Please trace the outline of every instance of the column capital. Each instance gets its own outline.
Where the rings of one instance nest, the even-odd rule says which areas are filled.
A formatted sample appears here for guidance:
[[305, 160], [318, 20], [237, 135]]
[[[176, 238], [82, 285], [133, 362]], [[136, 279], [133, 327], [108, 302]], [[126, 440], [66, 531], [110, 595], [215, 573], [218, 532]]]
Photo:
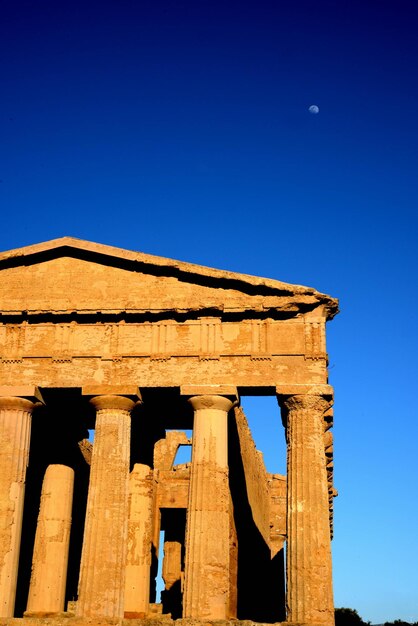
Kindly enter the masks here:
[[97, 410], [116, 409], [130, 411], [138, 404], [142, 404], [142, 399], [140, 391], [137, 386], [123, 385], [120, 386], [103, 384], [105, 385], [90, 385], [82, 387], [82, 395], [89, 397], [89, 401]]
[[131, 412], [136, 404], [135, 400], [131, 397], [119, 395], [98, 395], [90, 398], [90, 403], [94, 406], [97, 411], [104, 410], [121, 410]]
[[278, 398], [279, 405], [287, 412], [294, 410], [315, 410], [324, 413], [329, 409], [332, 404], [332, 399], [321, 394], [294, 394], [296, 395], [280, 396]]
[[221, 395], [197, 395], [189, 398], [188, 397], [188, 401], [192, 406], [195, 411], [208, 409], [226, 411], [224, 412], [229, 412], [229, 410], [238, 404], [238, 400], [228, 397]]
[[329, 429], [333, 423], [332, 419], [333, 413], [332, 409], [333, 401], [332, 393], [324, 393], [321, 387], [328, 387], [332, 392], [332, 387], [320, 385], [315, 389], [314, 385], [309, 388], [310, 393], [277, 394], [277, 398], [282, 414], [282, 423], [286, 428], [289, 413], [300, 411], [314, 411], [320, 413], [323, 419], [323, 426], [324, 430]]
[[37, 386], [0, 386], [0, 408], [5, 409], [18, 409], [28, 411], [32, 411], [36, 405], [44, 404], [43, 398]]
[[236, 387], [229, 385], [182, 385], [180, 388], [180, 394], [183, 396], [189, 396], [188, 399], [194, 410], [211, 409], [223, 410], [228, 412], [232, 407], [239, 404], [239, 395]]

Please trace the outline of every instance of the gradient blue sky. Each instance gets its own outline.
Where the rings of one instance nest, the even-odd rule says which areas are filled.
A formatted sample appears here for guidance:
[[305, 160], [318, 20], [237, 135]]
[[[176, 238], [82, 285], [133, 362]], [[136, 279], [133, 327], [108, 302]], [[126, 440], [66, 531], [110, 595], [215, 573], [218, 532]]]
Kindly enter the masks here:
[[[295, 0], [269, 1], [139, 0], [99, 1], [3, 0], [0, 4], [0, 250], [5, 250], [66, 235], [216, 267], [310, 285], [340, 298], [341, 314], [327, 327], [331, 382], [335, 387], [335, 481], [340, 494], [335, 503], [334, 575], [336, 605], [356, 608], [364, 619], [377, 623], [393, 619], [418, 620], [417, 481], [417, 342], [418, 66], [418, 5], [417, 1]], [[269, 471], [284, 471], [283, 433], [274, 399], [257, 402], [243, 400]], [[321, 109], [316, 116], [307, 111], [313, 103]]]

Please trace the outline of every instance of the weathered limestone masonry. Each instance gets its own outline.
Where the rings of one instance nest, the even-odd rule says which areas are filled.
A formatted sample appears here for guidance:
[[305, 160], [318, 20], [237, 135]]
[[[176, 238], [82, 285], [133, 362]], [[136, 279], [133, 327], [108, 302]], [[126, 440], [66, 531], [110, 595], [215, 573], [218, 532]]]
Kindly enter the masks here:
[[49, 465], [45, 474], [42, 489], [39, 514], [34, 546], [32, 571], [26, 615], [35, 615], [56, 614], [64, 611], [65, 599], [66, 579], [70, 534], [74, 476], [74, 471], [69, 467], [62, 465]]
[[22, 523], [25, 488], [25, 479], [28, 462], [31, 422], [31, 415], [35, 406], [34, 402], [41, 397], [37, 390], [27, 389], [12, 388], [0, 390], [0, 495], [1, 501], [0, 516], [1, 520], [0, 533], [0, 609], [5, 617], [13, 616]]
[[[339, 312], [337, 300], [308, 287], [198, 266], [66, 237], [0, 254], [0, 626], [158, 625], [176, 619], [185, 626], [243, 620], [247, 623], [282, 623], [333, 626], [331, 545], [335, 489], [333, 485], [332, 388], [328, 385], [325, 324]], [[287, 476], [267, 473], [262, 455], [256, 448], [239, 399], [247, 395], [277, 396], [287, 445]], [[179, 464], [175, 459], [180, 446], [191, 447], [191, 460]], [[160, 600], [157, 593], [159, 569], [164, 582]]]
[[145, 617], [149, 611], [150, 579], [153, 511], [153, 472], [149, 466], [142, 464], [135, 464], [130, 475], [130, 489], [128, 531], [128, 548], [126, 566], [126, 577], [124, 611], [124, 615], [131, 617]]
[[[188, 508], [185, 581], [183, 607], [184, 617], [194, 617], [224, 619], [228, 617], [229, 603], [229, 500], [227, 438], [227, 424], [228, 412], [233, 406], [233, 401], [221, 395], [207, 395], [193, 395], [189, 400], [194, 410], [193, 437], [193, 459], [191, 470]], [[199, 390], [191, 388], [189, 394]], [[234, 392], [230, 390], [232, 397]]]
[[85, 391], [85, 395], [94, 395], [90, 401], [97, 410], [95, 442], [93, 448], [82, 557], [81, 561], [77, 615], [89, 617], [112, 617], [122, 618], [124, 613], [125, 576], [127, 553], [129, 478], [130, 422], [130, 413], [135, 404], [133, 399], [138, 399], [138, 390], [120, 389], [121, 395], [112, 394], [96, 395], [94, 386]]

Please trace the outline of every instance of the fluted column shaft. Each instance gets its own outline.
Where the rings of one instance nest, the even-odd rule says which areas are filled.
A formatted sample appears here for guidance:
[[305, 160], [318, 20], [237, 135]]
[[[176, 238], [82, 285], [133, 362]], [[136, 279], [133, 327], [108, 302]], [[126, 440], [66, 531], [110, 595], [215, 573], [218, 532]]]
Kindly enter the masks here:
[[225, 397], [212, 395], [194, 396], [189, 400], [194, 410], [193, 444], [186, 539], [185, 578], [183, 602], [183, 617], [211, 619], [227, 619], [229, 611], [229, 505], [230, 501], [228, 478], [227, 435], [227, 415], [234, 402]]
[[74, 478], [74, 469], [63, 465], [49, 465], [45, 473], [42, 489], [39, 515], [35, 538], [30, 585], [26, 615], [41, 615], [59, 613], [64, 611], [70, 534]]
[[131, 423], [130, 413], [135, 403], [127, 397], [110, 395], [92, 397], [91, 402], [96, 408], [96, 424], [90, 474], [90, 478], [79, 582], [79, 595], [76, 612], [79, 617], [97, 617], [122, 618], [124, 610], [125, 573], [127, 546], [129, 482], [130, 430]]
[[0, 404], [0, 617], [13, 617], [15, 598], [22, 525], [25, 488], [26, 469], [28, 464], [31, 426], [31, 415], [35, 405], [28, 399], [17, 397], [0, 397]]
[[149, 610], [150, 582], [151, 553], [153, 513], [153, 472], [147, 465], [135, 464], [130, 476], [129, 516], [128, 531], [128, 544], [126, 574], [125, 599], [124, 613], [126, 617], [135, 618], [145, 617]]
[[323, 435], [324, 431], [323, 415], [330, 403], [321, 395], [295, 395], [281, 400], [286, 426], [287, 450], [287, 561], [286, 565], [287, 577], [287, 620], [291, 622], [323, 624], [329, 626], [334, 625], [334, 617], [328, 495], [326, 464]]

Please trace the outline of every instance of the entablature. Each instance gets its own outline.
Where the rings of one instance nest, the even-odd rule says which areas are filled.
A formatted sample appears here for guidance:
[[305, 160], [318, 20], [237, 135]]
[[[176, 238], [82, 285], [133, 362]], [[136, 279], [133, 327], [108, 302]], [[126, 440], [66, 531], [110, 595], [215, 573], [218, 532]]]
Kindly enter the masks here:
[[127, 323], [123, 320], [117, 323], [103, 323], [96, 318], [96, 322], [80, 324], [74, 321], [59, 323], [52, 322], [0, 324], [0, 353], [3, 358], [44, 357], [99, 357], [106, 358], [147, 356], [161, 358], [197, 356], [203, 359], [218, 358], [222, 356], [248, 356], [252, 358], [270, 358], [276, 355], [299, 355], [308, 358], [326, 358], [325, 335], [325, 323], [307, 321], [301, 316], [285, 320], [263, 319], [243, 319], [239, 321], [227, 321], [214, 317], [191, 319], [181, 322], [171, 319], [154, 322]]

